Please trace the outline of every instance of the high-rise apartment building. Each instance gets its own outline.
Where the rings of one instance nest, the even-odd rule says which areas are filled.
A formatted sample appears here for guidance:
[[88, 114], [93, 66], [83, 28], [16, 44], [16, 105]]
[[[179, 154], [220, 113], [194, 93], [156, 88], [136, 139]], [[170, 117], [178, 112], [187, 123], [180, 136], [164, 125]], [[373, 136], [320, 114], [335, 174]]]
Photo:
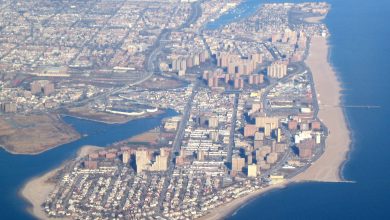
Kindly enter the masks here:
[[138, 148], [136, 152], [136, 169], [137, 173], [141, 173], [143, 171], [147, 169], [147, 165], [150, 164], [150, 160], [149, 152], [147, 148]]
[[248, 175], [248, 177], [257, 177], [257, 165], [255, 164], [252, 164], [248, 165], [247, 169]]
[[287, 63], [278, 61], [273, 63], [267, 68], [267, 73], [268, 77], [273, 78], [277, 78], [279, 79], [285, 77], [287, 74]]
[[235, 156], [233, 156], [232, 161], [232, 171], [241, 172], [242, 170], [245, 166], [245, 158], [242, 158], [237, 155]]

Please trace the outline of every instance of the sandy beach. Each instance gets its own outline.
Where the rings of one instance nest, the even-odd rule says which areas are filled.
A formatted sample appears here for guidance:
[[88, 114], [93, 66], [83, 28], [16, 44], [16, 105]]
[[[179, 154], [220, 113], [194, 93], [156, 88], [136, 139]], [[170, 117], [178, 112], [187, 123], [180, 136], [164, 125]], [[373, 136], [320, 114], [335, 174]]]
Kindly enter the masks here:
[[254, 199], [263, 194], [272, 190], [275, 190], [286, 187], [288, 182], [287, 181], [282, 183], [281, 183], [269, 186], [269, 187], [264, 188], [260, 189], [242, 197], [235, 199], [232, 201], [216, 208], [206, 215], [199, 218], [199, 220], [212, 220], [223, 219], [230, 215], [231, 215], [237, 210], [248, 202]]
[[[26, 183], [21, 190], [20, 194], [24, 199], [30, 203], [28, 210], [31, 214], [40, 219], [51, 219], [46, 216], [44, 211], [42, 210], [41, 205], [46, 199], [50, 192], [54, 190], [55, 185], [47, 180], [52, 177], [60, 170], [64, 167], [62, 165], [41, 176], [33, 178]], [[92, 146], [87, 145], [83, 147], [79, 150], [77, 154], [79, 158], [84, 156], [93, 151], [100, 149], [100, 147]]]
[[327, 38], [320, 37], [316, 37], [311, 40], [311, 44], [308, 57], [306, 63], [312, 72], [316, 90], [319, 95], [318, 99], [320, 108], [319, 115], [320, 120], [329, 128], [330, 134], [326, 140], [326, 149], [322, 156], [316, 161], [305, 171], [281, 184], [274, 185], [261, 189], [243, 197], [234, 200], [228, 203], [218, 207], [208, 214], [200, 218], [201, 220], [220, 219], [225, 218], [233, 213], [243, 205], [253, 199], [269, 191], [285, 187], [290, 183], [296, 183], [310, 181], [333, 182], [338, 182], [343, 181], [340, 172], [343, 164], [347, 157], [351, 141], [349, 132], [342, 108], [340, 106], [340, 95], [341, 87], [336, 74], [328, 60], [329, 47]]
[[[350, 136], [342, 108], [340, 106], [340, 92], [341, 88], [335, 72], [328, 61], [328, 53], [329, 47], [327, 39], [322, 37], [316, 37], [312, 39], [308, 57], [306, 63], [312, 72], [320, 106], [319, 117], [331, 131], [326, 141], [326, 148], [324, 154], [305, 171], [297, 176], [282, 183], [270, 186], [253, 192], [216, 208], [206, 215], [199, 219], [222, 219], [230, 215], [249, 201], [267, 192], [285, 187], [291, 183], [310, 181], [339, 182], [343, 180], [340, 174], [340, 170], [343, 164], [346, 159], [350, 144]], [[33, 205], [29, 211], [40, 219], [47, 219], [40, 206], [44, 201], [46, 197], [53, 189], [54, 185], [47, 182], [48, 178], [56, 173], [61, 168], [59, 168], [40, 177], [33, 179], [26, 184], [20, 193]], [[92, 150], [97, 148], [89, 146], [81, 149], [78, 153], [79, 157], [86, 154]]]
[[330, 133], [326, 140], [326, 148], [324, 154], [316, 161], [304, 172], [293, 178], [292, 181], [315, 181], [338, 182], [343, 180], [340, 174], [340, 169], [347, 157], [351, 141], [349, 132], [344, 115], [343, 110], [340, 106], [340, 96], [341, 86], [336, 74], [328, 60], [329, 47], [327, 39], [322, 37], [316, 37], [311, 40], [311, 44], [308, 57], [306, 63], [312, 72], [316, 89], [318, 96], [320, 110], [318, 115], [320, 119], [328, 128]]

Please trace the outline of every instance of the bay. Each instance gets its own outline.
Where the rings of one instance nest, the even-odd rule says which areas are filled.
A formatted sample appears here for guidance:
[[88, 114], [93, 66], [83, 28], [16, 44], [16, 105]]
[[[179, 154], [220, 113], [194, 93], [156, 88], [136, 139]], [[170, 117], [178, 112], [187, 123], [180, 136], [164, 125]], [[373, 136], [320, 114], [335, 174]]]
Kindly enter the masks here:
[[77, 151], [84, 145], [93, 145], [105, 147], [113, 143], [144, 132], [160, 125], [163, 118], [170, 117], [178, 114], [172, 110], [168, 110], [162, 114], [148, 118], [134, 120], [124, 124], [108, 124], [70, 117], [67, 116], [63, 118], [65, 122], [73, 126], [77, 131], [84, 136], [80, 139], [75, 141], [52, 149], [37, 155], [13, 155], [0, 148], [0, 167], [2, 168], [0, 182], [0, 205], [1, 219], [35, 219], [26, 211], [29, 204], [19, 195], [19, 191], [28, 180], [45, 173], [56, 167], [60, 166], [64, 161], [72, 159], [76, 156]]
[[[389, 90], [390, 76], [390, 45], [389, 41], [390, 31], [390, 1], [382, 0], [373, 1], [361, 0], [331, 0], [332, 8], [325, 21], [331, 33], [330, 42], [332, 46], [330, 60], [337, 72], [344, 89], [342, 102], [346, 105], [380, 105], [379, 109], [346, 108], [345, 112], [353, 138], [352, 149], [348, 160], [344, 165], [342, 173], [345, 179], [354, 181], [357, 183], [307, 183], [290, 185], [286, 188], [270, 192], [250, 202], [236, 212], [230, 219], [386, 219], [390, 218], [390, 176], [390, 145], [387, 139], [390, 108], [390, 94]], [[163, 115], [156, 117], [132, 121], [123, 125], [110, 125], [67, 117], [65, 121], [71, 124], [80, 132], [89, 135], [79, 140], [53, 149], [38, 155], [12, 155], [0, 149], [0, 165], [2, 169], [0, 181], [0, 208], [2, 219], [33, 219], [25, 210], [28, 205], [18, 195], [18, 191], [28, 179], [46, 172], [74, 156], [80, 147], [87, 144], [105, 146], [120, 140], [143, 132], [159, 125], [163, 117], [172, 116], [174, 112], [168, 112]], [[208, 28], [217, 28], [232, 21], [249, 16], [262, 4], [271, 1], [248, 0], [236, 10], [221, 17], [221, 19], [209, 24]], [[279, 0], [271, 2], [285, 2]]]

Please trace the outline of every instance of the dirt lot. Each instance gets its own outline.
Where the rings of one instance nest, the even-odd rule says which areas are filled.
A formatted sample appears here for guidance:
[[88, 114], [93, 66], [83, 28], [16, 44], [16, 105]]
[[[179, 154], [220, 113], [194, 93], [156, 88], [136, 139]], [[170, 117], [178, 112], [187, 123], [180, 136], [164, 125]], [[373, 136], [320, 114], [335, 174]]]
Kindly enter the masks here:
[[158, 130], [154, 129], [151, 130], [146, 132], [135, 136], [127, 140], [129, 142], [137, 142], [146, 143], [150, 145], [154, 145], [157, 144], [160, 136], [160, 132]]
[[37, 154], [49, 149], [78, 139], [80, 136], [73, 128], [62, 121], [59, 116], [52, 114], [34, 114], [32, 115], [4, 115], [0, 116], [0, 146], [4, 147], [9, 152], [17, 154]]

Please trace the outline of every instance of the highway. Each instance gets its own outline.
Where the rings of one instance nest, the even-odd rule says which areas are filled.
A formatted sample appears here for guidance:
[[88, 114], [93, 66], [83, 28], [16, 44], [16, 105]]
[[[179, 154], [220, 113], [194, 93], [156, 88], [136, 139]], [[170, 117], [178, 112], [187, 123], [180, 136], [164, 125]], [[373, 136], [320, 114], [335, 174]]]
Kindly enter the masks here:
[[[157, 39], [155, 43], [151, 48], [152, 48], [148, 54], [146, 54], [145, 73], [141, 73], [144, 77], [130, 84], [117, 88], [116, 88], [111, 91], [105, 93], [99, 94], [90, 98], [85, 99], [75, 102], [62, 106], [62, 108], [67, 108], [75, 106], [79, 106], [98, 99], [106, 98], [113, 94], [121, 92], [128, 89], [128, 88], [142, 83], [146, 81], [152, 77], [155, 73], [160, 73], [158, 60], [158, 56], [162, 53], [162, 50], [168, 41], [170, 35], [173, 30], [171, 29], [164, 29], [160, 34]], [[177, 31], [188, 27], [195, 22], [201, 15], [201, 11], [200, 2], [196, 2], [191, 5], [191, 13], [187, 20], [180, 26], [173, 31]]]
[[151, 50], [147, 55], [146, 59], [145, 68], [148, 72], [152, 74], [155, 73], [160, 73], [158, 60], [158, 56], [162, 53], [162, 49], [163, 49], [167, 42], [169, 42], [169, 37], [173, 30], [174, 31], [179, 31], [185, 28], [187, 28], [192, 24], [200, 17], [201, 13], [200, 1], [195, 3], [191, 4], [191, 13], [186, 21], [176, 29], [164, 29], [159, 36], [156, 41]]
[[201, 7], [201, 1], [198, 1], [191, 4], [191, 13], [189, 17], [185, 23], [183, 24], [182, 25], [179, 29], [190, 27], [190, 25], [196, 22], [199, 17], [200, 17], [202, 12]]
[[68, 105], [63, 105], [62, 108], [67, 108], [71, 107], [78, 106], [85, 104], [92, 101], [100, 99], [109, 97], [110, 95], [124, 91], [135, 85], [140, 84], [148, 80], [153, 74], [154, 73], [148, 73], [145, 77], [137, 81], [127, 85], [121, 87], [115, 88], [112, 90], [108, 92], [99, 94], [90, 98], [85, 99], [67, 104]]
[[161, 51], [168, 39], [172, 31], [173, 30], [168, 29], [164, 29], [159, 36], [156, 41], [151, 50], [146, 56], [145, 69], [149, 74], [153, 74], [155, 72], [159, 72], [158, 60], [158, 56], [161, 52]]

